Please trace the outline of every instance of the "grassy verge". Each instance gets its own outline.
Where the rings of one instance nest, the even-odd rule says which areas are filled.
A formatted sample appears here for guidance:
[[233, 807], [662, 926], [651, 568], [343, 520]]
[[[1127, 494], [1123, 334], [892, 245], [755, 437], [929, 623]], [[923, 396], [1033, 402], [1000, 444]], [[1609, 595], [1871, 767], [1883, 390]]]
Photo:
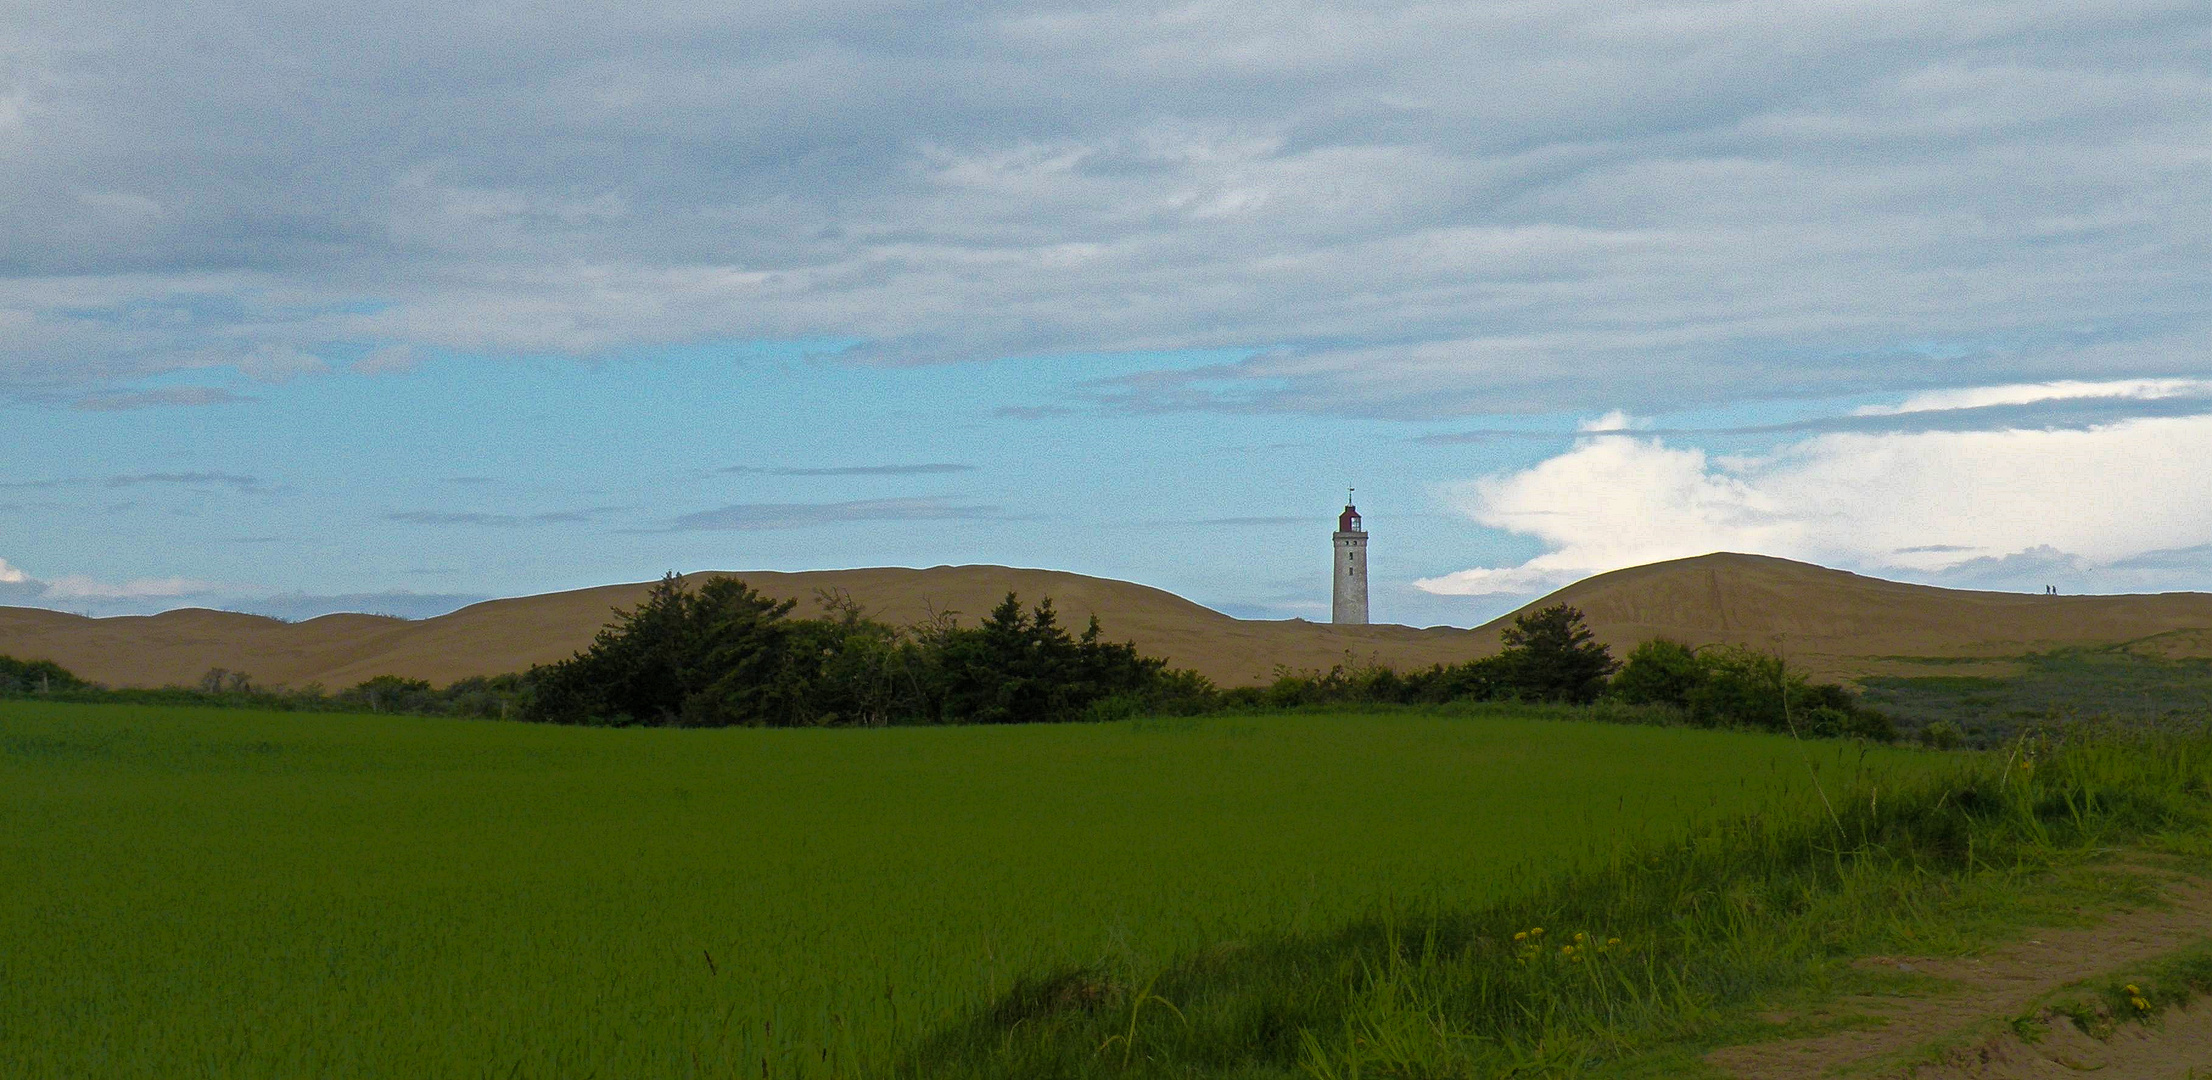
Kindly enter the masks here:
[[1827, 806], [1810, 814], [1756, 815], [1708, 827], [1682, 842], [1631, 852], [1513, 899], [1440, 915], [1376, 915], [1325, 935], [1285, 937], [1194, 954], [1161, 969], [1077, 968], [1027, 979], [988, 1009], [916, 1046], [901, 1069], [905, 1075], [1011, 1077], [1161, 1076], [1454, 1077], [1541, 1075], [1680, 1076], [1700, 1073], [1699, 1053], [1720, 1042], [1799, 1033], [1755, 1014], [1778, 999], [1811, 1000], [1848, 991], [1875, 975], [1852, 972], [1843, 960], [1870, 952], [1963, 950], [2023, 926], [2062, 922], [2086, 908], [2145, 899], [2140, 877], [2094, 872], [2098, 854], [2129, 844], [2201, 855], [2212, 818], [2212, 736], [2164, 733], [2134, 737], [2106, 734], [2074, 743], [1962, 758], [1950, 773], [1897, 790], [1829, 788]]
[[2095, 1038], [2109, 1039], [2123, 1022], [2154, 1022], [2159, 1014], [2212, 992], [2212, 943], [2189, 949], [2085, 985], [2065, 990], [2029, 1015], [2012, 1022], [2016, 1031], [2033, 1042], [2038, 1029], [2061, 1017]]

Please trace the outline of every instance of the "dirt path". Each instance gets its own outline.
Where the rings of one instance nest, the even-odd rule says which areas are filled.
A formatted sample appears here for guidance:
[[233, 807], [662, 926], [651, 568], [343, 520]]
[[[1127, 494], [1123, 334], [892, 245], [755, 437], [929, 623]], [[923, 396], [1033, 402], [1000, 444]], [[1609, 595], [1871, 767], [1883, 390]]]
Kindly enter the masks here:
[[[2039, 931], [2034, 938], [1977, 958], [1875, 957], [1859, 963], [1948, 979], [1957, 985], [1946, 993], [1925, 997], [1853, 997], [1831, 1004], [1824, 1013], [1879, 1017], [1879, 1025], [1813, 1037], [1719, 1049], [1707, 1061], [1740, 1080], [1804, 1080], [1826, 1076], [1908, 1076], [1920, 1080], [1994, 1080], [2017, 1077], [2074, 1076], [2087, 1069], [2126, 1078], [2212, 1076], [2212, 1005], [2169, 1012], [2155, 1028], [2129, 1024], [2110, 1043], [2088, 1038], [2063, 1019], [2052, 1025], [2051, 1035], [2031, 1045], [2008, 1033], [1956, 1052], [1944, 1065], [1882, 1070], [1880, 1061], [1995, 1020], [2020, 1016], [2053, 990], [2183, 949], [2212, 936], [2212, 882], [2177, 880], [2168, 891], [2171, 909], [2123, 912], [2090, 929]], [[2116, 872], [2153, 872], [2138, 868]]]

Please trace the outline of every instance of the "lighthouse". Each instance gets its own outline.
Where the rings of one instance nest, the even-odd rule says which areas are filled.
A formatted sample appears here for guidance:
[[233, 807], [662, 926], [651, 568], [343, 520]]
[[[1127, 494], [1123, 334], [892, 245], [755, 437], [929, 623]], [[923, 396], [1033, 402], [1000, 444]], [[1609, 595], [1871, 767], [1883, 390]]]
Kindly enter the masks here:
[[1363, 530], [1360, 515], [1348, 497], [1348, 501], [1339, 517], [1333, 538], [1334, 556], [1333, 573], [1332, 624], [1368, 624], [1367, 552], [1368, 534]]

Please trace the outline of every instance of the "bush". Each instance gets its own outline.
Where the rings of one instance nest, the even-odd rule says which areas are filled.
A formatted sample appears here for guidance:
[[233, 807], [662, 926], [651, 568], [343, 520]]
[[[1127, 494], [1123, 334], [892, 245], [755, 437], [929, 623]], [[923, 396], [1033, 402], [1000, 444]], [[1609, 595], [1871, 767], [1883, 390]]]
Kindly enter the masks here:
[[1917, 738], [1923, 745], [1940, 750], [1952, 750], [1962, 745], [1965, 740], [1965, 733], [1954, 723], [1948, 720], [1938, 720], [1923, 727], [1917, 734]]
[[1613, 696], [1629, 704], [1658, 704], [1687, 709], [1692, 694], [1704, 677], [1704, 669], [1694, 651], [1682, 643], [1662, 637], [1646, 641], [1631, 651], [1626, 662], [1608, 688]]
[[51, 660], [21, 660], [5, 655], [0, 655], [0, 697], [36, 695], [82, 690], [92, 686]]
[[1690, 723], [1711, 727], [1740, 727], [1779, 732], [1793, 730], [1805, 736], [1861, 738], [1889, 743], [1899, 737], [1894, 721], [1887, 714], [1865, 707], [1849, 689], [1834, 683], [1811, 683], [1803, 676], [1788, 672], [1780, 656], [1740, 646], [1722, 645], [1693, 649], [1672, 639], [1656, 638], [1639, 645], [1608, 689], [1612, 697], [1630, 704], [1663, 705], [1680, 708]]

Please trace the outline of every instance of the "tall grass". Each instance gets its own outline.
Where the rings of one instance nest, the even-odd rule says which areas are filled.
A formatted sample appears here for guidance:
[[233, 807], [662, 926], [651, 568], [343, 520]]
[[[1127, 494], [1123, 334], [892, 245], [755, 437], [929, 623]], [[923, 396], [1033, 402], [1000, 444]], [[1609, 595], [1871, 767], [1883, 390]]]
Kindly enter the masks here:
[[[1381, 912], [1324, 935], [1285, 935], [1241, 949], [1197, 952], [1159, 970], [1068, 969], [1023, 983], [996, 1005], [913, 1049], [903, 1066], [907, 1075], [1020, 1077], [1159, 1076], [1455, 1077], [1578, 1075], [1615, 1068], [1662, 1047], [1692, 1045], [1742, 1019], [1744, 1005], [1834, 977], [1837, 958], [1885, 948], [1961, 949], [1983, 925], [2054, 915], [2018, 909], [2028, 884], [2096, 850], [2143, 843], [2203, 849], [2212, 779], [2212, 737], [2108, 735], [2069, 745], [2016, 746], [2010, 754], [1963, 758], [1939, 775], [1904, 784], [1834, 777], [1833, 814], [1808, 806], [1748, 814], [1642, 850], [1618, 850], [1600, 866], [1569, 867], [1518, 896], [1431, 915]], [[2146, 885], [2126, 874], [2083, 878], [2086, 891], [2141, 898]]]

